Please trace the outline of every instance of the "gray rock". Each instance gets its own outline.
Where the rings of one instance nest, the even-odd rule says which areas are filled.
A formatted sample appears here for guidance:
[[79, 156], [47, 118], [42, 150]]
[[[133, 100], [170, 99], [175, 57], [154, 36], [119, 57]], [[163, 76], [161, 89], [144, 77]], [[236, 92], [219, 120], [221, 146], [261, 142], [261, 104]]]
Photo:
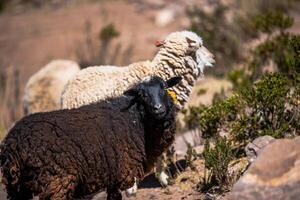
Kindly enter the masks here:
[[249, 162], [252, 163], [257, 157], [261, 151], [263, 149], [268, 145], [274, 141], [276, 140], [271, 136], [267, 135], [256, 138], [253, 142], [252, 142], [246, 145], [248, 146], [245, 147], [245, 151]]
[[258, 157], [255, 162], [251, 165], [247, 171], [234, 186], [230, 195], [230, 199], [235, 200], [251, 200], [255, 199], [262, 200], [293, 200], [300, 199], [300, 137], [293, 139], [284, 139], [276, 140], [270, 144], [260, 152]]
[[172, 9], [163, 9], [159, 11], [156, 15], [155, 20], [155, 24], [160, 27], [164, 27], [173, 22], [175, 18], [175, 11]]
[[177, 137], [176, 137], [173, 145], [178, 160], [179, 159], [183, 159], [186, 154], [187, 148], [187, 144], [189, 144], [195, 149], [197, 153], [201, 153], [203, 151], [203, 147], [205, 146], [202, 145], [203, 139], [202, 141], [201, 135], [197, 129], [193, 130], [191, 130], [181, 134], [177, 135]]

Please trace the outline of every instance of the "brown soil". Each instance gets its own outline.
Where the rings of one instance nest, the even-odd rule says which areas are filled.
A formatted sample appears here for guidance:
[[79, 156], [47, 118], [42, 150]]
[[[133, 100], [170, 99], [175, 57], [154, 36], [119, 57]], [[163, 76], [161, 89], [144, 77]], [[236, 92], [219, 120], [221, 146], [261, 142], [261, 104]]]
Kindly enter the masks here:
[[[161, 188], [156, 178], [155, 180], [153, 173], [147, 177], [146, 177], [142, 183], [140, 183], [138, 191], [135, 197], [127, 197], [123, 193], [124, 200], [197, 200], [204, 199], [204, 194], [197, 192], [195, 186], [200, 181], [203, 176], [203, 169], [204, 165], [202, 160], [196, 160], [194, 164], [196, 165], [197, 171], [193, 171], [188, 168], [184, 171], [178, 174], [175, 179], [173, 184], [165, 188]], [[105, 193], [100, 193], [92, 199], [94, 200], [105, 200]]]

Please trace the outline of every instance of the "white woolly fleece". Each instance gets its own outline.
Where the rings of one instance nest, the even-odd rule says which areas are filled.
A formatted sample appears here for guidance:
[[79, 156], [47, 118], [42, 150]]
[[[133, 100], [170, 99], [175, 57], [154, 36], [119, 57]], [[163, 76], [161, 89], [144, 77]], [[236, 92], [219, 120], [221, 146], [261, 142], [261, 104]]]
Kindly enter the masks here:
[[174, 76], [183, 76], [183, 81], [172, 89], [177, 95], [179, 103], [179, 107], [183, 107], [188, 100], [193, 87], [197, 79], [203, 72], [204, 68], [208, 66], [212, 66], [214, 62], [213, 56], [203, 45], [202, 39], [195, 33], [188, 31], [181, 31], [169, 34], [164, 41], [163, 44], [155, 56], [152, 61], [137, 62], [125, 67], [103, 66], [99, 66], [89, 67], [80, 71], [76, 76], [71, 79], [64, 89], [62, 96], [62, 108], [74, 108], [99, 101], [99, 100], [121, 95], [127, 88], [141, 80], [144, 77], [151, 75], [157, 75], [166, 80]]
[[42, 112], [60, 109], [60, 104], [61, 94], [63, 89], [67, 83], [69, 79], [75, 75], [80, 69], [78, 64], [72, 61], [68, 60], [53, 60], [30, 77], [25, 87], [24, 95], [23, 100], [23, 108], [26, 114], [38, 112]]
[[208, 49], [203, 46], [203, 42], [202, 38], [195, 33], [194, 32], [183, 30], [185, 31], [171, 33], [165, 40], [164, 43], [174, 40], [179, 39], [178, 35], [179, 36], [180, 34], [180, 37], [184, 36], [192, 41], [195, 41], [190, 43], [191, 46], [189, 47], [194, 47], [196, 50], [196, 61], [201, 73], [205, 73], [204, 72], [205, 67], [213, 67], [214, 62], [215, 62], [213, 54], [208, 51]]

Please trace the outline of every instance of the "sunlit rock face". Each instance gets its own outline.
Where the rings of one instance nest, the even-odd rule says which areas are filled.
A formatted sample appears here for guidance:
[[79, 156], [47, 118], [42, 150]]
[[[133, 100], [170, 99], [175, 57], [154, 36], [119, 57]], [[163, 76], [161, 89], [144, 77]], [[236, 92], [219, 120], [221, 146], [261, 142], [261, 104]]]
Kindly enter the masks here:
[[272, 199], [273, 200], [286, 199], [290, 200], [299, 199], [300, 195], [300, 137], [293, 139], [285, 139], [277, 140], [268, 145], [259, 155], [257, 159], [249, 168], [245, 175], [234, 185], [230, 199], [236, 200], [240, 199], [247, 200], [253, 199], [266, 200]]

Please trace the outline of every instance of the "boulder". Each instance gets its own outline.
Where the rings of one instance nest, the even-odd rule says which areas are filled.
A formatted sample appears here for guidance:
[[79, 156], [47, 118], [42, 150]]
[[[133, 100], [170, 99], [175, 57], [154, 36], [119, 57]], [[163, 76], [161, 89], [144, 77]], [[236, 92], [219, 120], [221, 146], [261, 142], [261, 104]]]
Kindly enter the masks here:
[[255, 199], [262, 200], [270, 200], [268, 199], [277, 200], [289, 200], [300, 199], [300, 137], [293, 139], [284, 139], [276, 140], [263, 149], [256, 160], [252, 164], [247, 171], [234, 186], [230, 195], [230, 199], [235, 200], [241, 199], [246, 200], [251, 200]]
[[253, 141], [246, 145], [245, 150], [249, 163], [251, 163], [255, 160], [262, 150], [263, 149], [269, 144], [275, 140], [272, 136], [267, 135], [256, 138], [254, 141]]

